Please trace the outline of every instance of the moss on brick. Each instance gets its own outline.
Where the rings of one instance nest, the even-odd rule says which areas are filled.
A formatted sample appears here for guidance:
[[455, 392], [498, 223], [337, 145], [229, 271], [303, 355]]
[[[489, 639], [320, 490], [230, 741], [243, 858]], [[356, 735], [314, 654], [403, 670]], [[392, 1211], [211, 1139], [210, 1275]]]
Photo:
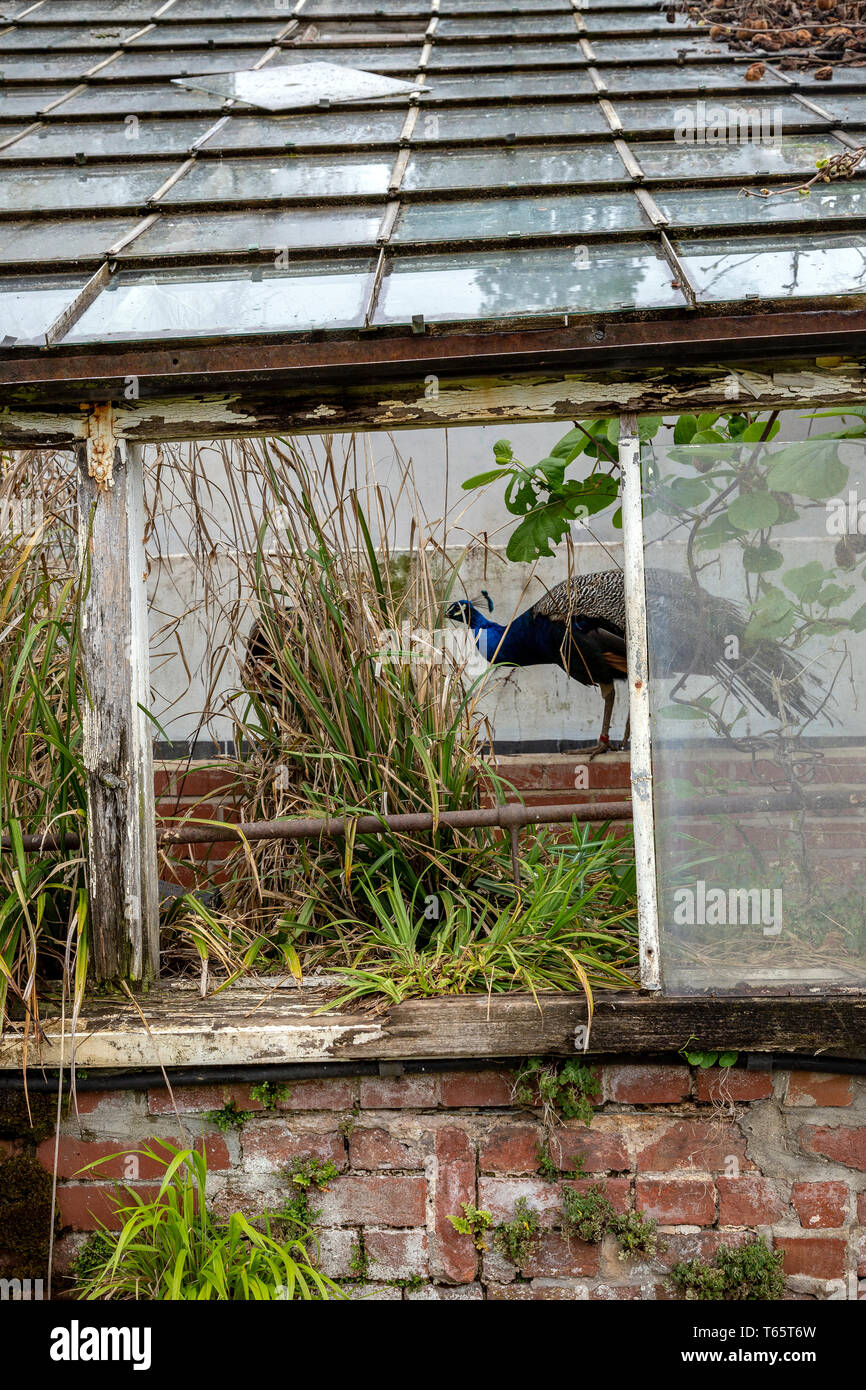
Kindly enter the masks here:
[[54, 1133], [57, 1097], [45, 1092], [31, 1092], [28, 1099], [23, 1091], [0, 1089], [0, 1139], [26, 1138], [38, 1143]]
[[[0, 1256], [6, 1276], [21, 1278], [43, 1278], [47, 1275], [49, 1242], [52, 1217], [52, 1177], [33, 1157], [16, 1154], [0, 1163]], [[53, 1215], [56, 1229], [60, 1228], [56, 1211]]]

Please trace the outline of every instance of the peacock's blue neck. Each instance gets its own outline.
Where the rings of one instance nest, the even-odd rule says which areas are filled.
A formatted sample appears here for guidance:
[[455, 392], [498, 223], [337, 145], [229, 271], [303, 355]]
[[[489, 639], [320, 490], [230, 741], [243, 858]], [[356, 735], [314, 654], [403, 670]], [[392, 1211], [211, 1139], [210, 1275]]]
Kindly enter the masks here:
[[491, 663], [523, 666], [548, 663], [556, 659], [551, 653], [546, 621], [539, 622], [529, 610], [519, 616], [507, 627], [489, 620], [474, 607], [471, 612], [471, 629], [481, 655]]

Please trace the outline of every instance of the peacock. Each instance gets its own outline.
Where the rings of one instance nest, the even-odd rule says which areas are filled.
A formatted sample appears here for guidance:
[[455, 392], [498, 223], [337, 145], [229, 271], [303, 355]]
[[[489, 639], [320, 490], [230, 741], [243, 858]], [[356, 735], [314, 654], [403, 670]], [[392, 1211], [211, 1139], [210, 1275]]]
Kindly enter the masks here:
[[[582, 685], [597, 686], [605, 702], [599, 742], [588, 751], [591, 757], [608, 751], [616, 682], [627, 679], [624, 574], [616, 569], [573, 577], [556, 586], [506, 626], [492, 621], [470, 600], [460, 599], [447, 606], [446, 617], [469, 625], [481, 655], [492, 664], [523, 666], [557, 664]], [[814, 718], [816, 711], [804, 687], [809, 678], [800, 663], [771, 639], [746, 640], [746, 620], [735, 604], [709, 593], [673, 572], [648, 568], [645, 575], [650, 629], [663, 627], [666, 635], [659, 676], [715, 675], [726, 689], [748, 708], [785, 720]], [[629, 727], [627, 719], [623, 747], [628, 745]], [[490, 612], [494, 605], [484, 591]]]

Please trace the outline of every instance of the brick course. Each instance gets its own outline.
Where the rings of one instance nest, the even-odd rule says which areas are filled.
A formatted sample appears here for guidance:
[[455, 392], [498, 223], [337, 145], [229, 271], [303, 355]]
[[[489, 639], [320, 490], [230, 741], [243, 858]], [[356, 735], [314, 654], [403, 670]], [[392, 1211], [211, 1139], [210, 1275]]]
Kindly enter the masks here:
[[[538, 1146], [545, 1136], [541, 1110], [512, 1103], [513, 1072], [498, 1066], [434, 1073], [310, 1080], [291, 1084], [273, 1111], [251, 1099], [249, 1085], [179, 1087], [174, 1093], [188, 1138], [207, 1145], [215, 1206], [222, 1215], [239, 1208], [251, 1215], [279, 1206], [289, 1192], [283, 1166], [293, 1157], [331, 1160], [340, 1172], [323, 1191], [310, 1190], [311, 1205], [319, 1211], [320, 1267], [335, 1278], [350, 1279], [361, 1241], [369, 1259], [366, 1291], [373, 1300], [612, 1301], [677, 1297], [665, 1275], [679, 1259], [711, 1259], [720, 1245], [739, 1245], [759, 1233], [784, 1254], [790, 1299], [858, 1295], [857, 1273], [866, 1278], [866, 1078], [802, 1074], [692, 1071], [679, 1060], [648, 1064], [638, 1058], [598, 1063], [604, 1085], [591, 1126], [571, 1120], [549, 1134], [549, 1152], [561, 1176], [551, 1183], [538, 1170]], [[118, 1160], [80, 1176], [85, 1163], [176, 1135], [175, 1112], [165, 1089], [141, 1093], [83, 1093], [79, 1114], [65, 1120], [59, 1150], [60, 1249], [66, 1249], [101, 1220], [112, 1226], [114, 1182], [127, 1180], [144, 1195], [155, 1196], [159, 1166], [143, 1160], [134, 1171]], [[603, 1185], [616, 1211], [638, 1210], [657, 1220], [666, 1249], [652, 1259], [619, 1260], [612, 1237], [597, 1246], [562, 1236], [562, 1188]], [[493, 1249], [491, 1229], [481, 1251], [448, 1220], [465, 1202], [491, 1212], [494, 1224], [510, 1220], [521, 1197], [539, 1214], [542, 1238], [520, 1272]], [[206, 1115], [230, 1101], [251, 1115], [240, 1128], [219, 1134]], [[54, 1160], [53, 1139], [31, 1149], [49, 1170]], [[17, 1151], [27, 1142], [15, 1140], [2, 1147]]]

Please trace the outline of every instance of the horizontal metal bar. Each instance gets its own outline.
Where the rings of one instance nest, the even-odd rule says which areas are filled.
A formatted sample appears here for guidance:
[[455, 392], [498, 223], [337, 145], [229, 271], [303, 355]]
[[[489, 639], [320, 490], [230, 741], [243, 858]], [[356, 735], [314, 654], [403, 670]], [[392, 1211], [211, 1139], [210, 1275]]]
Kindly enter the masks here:
[[[185, 824], [173, 828], [163, 823], [157, 826], [157, 842], [163, 845], [326, 838], [341, 838], [348, 833], [373, 834], [388, 830], [398, 833], [424, 832], [439, 828], [466, 829], [488, 827], [512, 829], [534, 824], [568, 823], [574, 819], [583, 822], [623, 821], [632, 818], [631, 801], [611, 801], [592, 805], [546, 805], [531, 807], [512, 803], [487, 809], [443, 812], [437, 817], [428, 812], [329, 818], [313, 817], [219, 825]], [[52, 833], [21, 836], [24, 849], [31, 852], [80, 849], [80, 836], [70, 832], [64, 835]], [[8, 836], [1, 836], [0, 851], [9, 851], [13, 847]]]

